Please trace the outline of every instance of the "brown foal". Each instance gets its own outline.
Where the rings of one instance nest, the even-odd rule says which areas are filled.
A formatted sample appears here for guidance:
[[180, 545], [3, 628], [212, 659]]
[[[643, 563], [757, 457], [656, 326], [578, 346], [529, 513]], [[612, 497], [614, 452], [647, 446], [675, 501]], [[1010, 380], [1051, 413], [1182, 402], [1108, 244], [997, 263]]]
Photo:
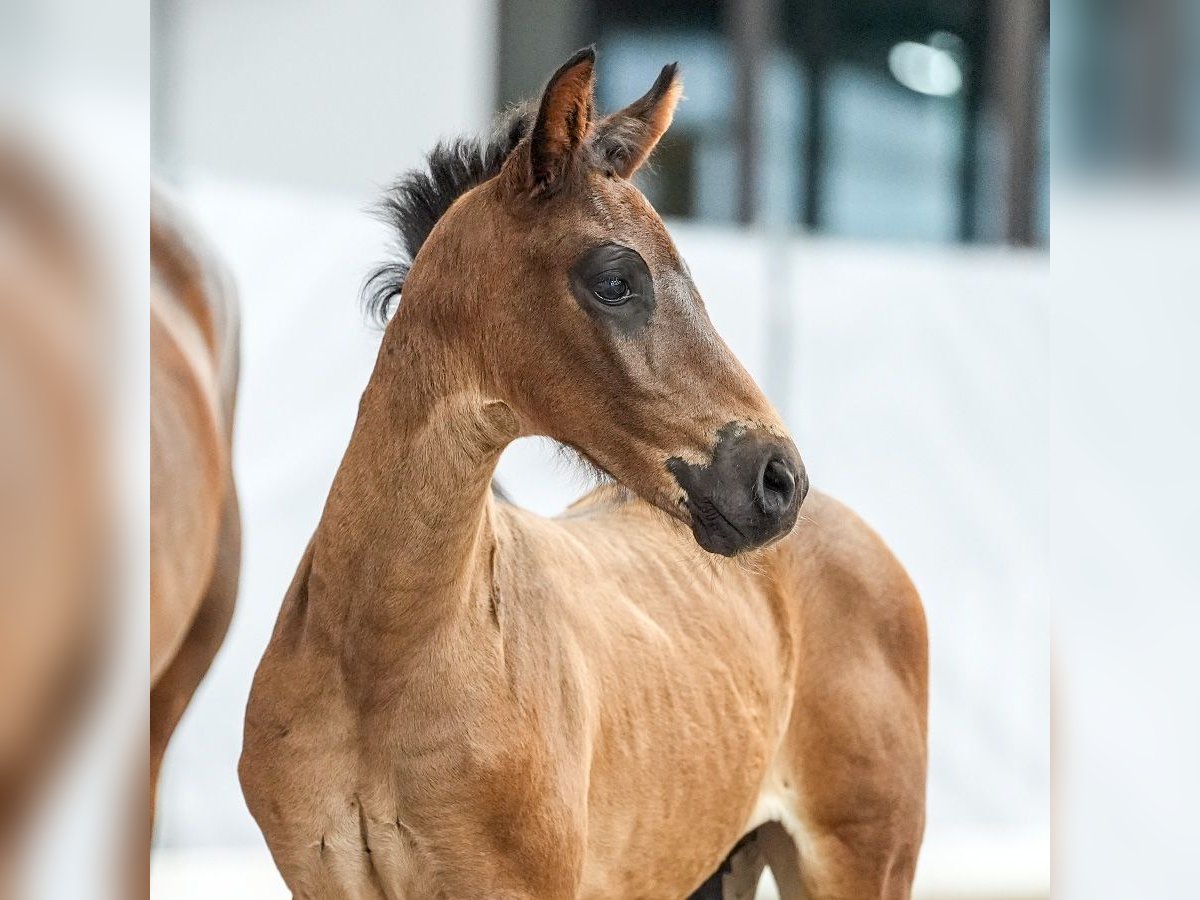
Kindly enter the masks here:
[[[413, 262], [386, 267], [375, 283], [384, 306], [403, 288], [320, 522], [295, 575], [252, 687], [240, 771], [245, 796], [287, 884], [301, 898], [616, 898], [749, 897], [765, 863], [787, 898], [909, 897], [924, 820], [927, 654], [923, 608], [905, 573], [878, 537], [845, 507], [808, 489], [801, 459], [774, 409], [718, 336], [661, 220], [629, 180], [669, 126], [682, 84], [670, 65], [643, 99], [604, 119], [593, 116], [593, 52], [585, 49], [555, 73], [538, 104], [512, 111], [490, 142], [442, 147], [431, 156], [431, 173], [401, 181], [389, 203]], [[550, 521], [495, 499], [489, 486], [502, 448], [522, 435], [549, 435], [616, 479]], [[793, 531], [803, 501], [806, 522]]]

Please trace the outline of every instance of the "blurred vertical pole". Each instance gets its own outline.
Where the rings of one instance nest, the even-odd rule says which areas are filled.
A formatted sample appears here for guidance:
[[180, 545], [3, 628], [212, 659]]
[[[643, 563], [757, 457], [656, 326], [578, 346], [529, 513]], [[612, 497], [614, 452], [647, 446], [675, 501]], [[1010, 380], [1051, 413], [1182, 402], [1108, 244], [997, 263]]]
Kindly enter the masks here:
[[150, 128], [152, 165], [157, 171], [169, 170], [176, 163], [172, 151], [172, 129], [171, 113], [175, 83], [172, 61], [176, 47], [174, 38], [179, 11], [176, 7], [177, 0], [152, 0], [150, 8], [150, 69], [151, 109]]
[[1133, 10], [1125, 13], [1124, 39], [1130, 46], [1129, 57], [1135, 62], [1130, 73], [1132, 105], [1129, 117], [1137, 162], [1155, 171], [1170, 170], [1177, 161], [1181, 138], [1177, 114], [1185, 104], [1182, 94], [1183, 55], [1187, 40], [1186, 25], [1175, 4], [1164, 0], [1141, 0]]
[[[560, 2], [556, 0], [499, 0], [497, 18], [497, 108], [540, 95], [546, 79], [580, 45], [598, 40], [601, 32], [598, 27], [600, 15], [595, 2]], [[529, 27], [530, 23], [536, 23], [536, 28]]]
[[776, 0], [728, 0], [726, 9], [735, 65], [735, 88], [732, 114], [737, 163], [735, 213], [736, 221], [741, 224], [750, 224], [758, 220], [758, 178], [761, 154], [763, 73], [777, 28]]
[[790, 390], [793, 374], [794, 338], [790, 262], [790, 232], [785, 222], [765, 222], [760, 195], [764, 134], [768, 132], [763, 118], [766, 101], [766, 68], [779, 34], [779, 0], [728, 0], [726, 8], [735, 64], [736, 77], [732, 120], [737, 163], [735, 217], [738, 224], [768, 226], [760, 232], [764, 249], [767, 277], [764, 388], [785, 420], [790, 418]]
[[804, 145], [803, 152], [805, 165], [801, 220], [807, 230], [816, 231], [822, 224], [822, 207], [825, 166], [827, 78], [831, 23], [827, 0], [811, 0], [806, 5], [806, 28], [800, 38], [808, 84], [804, 118]]
[[978, 170], [980, 111], [980, 81], [973, 70], [967, 73], [963, 94], [963, 119], [960, 162], [958, 175], [960, 196], [958, 238], [962, 243], [973, 243], [978, 237]]
[[1005, 237], [1010, 244], [1028, 246], [1035, 242], [1035, 223], [1039, 110], [1041, 93], [1040, 86], [1042, 71], [1039, 58], [1046, 11], [1044, 0], [992, 0], [991, 19], [994, 30], [995, 51], [993, 62], [994, 82], [1006, 139], [1007, 157], [1004, 181], [1006, 202]]
[[979, 142], [982, 107], [985, 89], [984, 68], [977, 49], [983, 46], [988, 30], [987, 18], [988, 6], [987, 0], [978, 0], [974, 5], [976, 10], [962, 36], [968, 50], [964, 64], [966, 70], [962, 98], [963, 117], [958, 178], [960, 200], [958, 237], [962, 243], [971, 243], [979, 238]]

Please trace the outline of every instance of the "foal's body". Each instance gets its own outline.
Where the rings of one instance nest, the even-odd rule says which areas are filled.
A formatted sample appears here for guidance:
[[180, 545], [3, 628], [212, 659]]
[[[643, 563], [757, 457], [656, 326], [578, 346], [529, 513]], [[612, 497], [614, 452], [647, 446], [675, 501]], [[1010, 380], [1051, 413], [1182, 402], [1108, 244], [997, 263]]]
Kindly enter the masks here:
[[[872, 532], [838, 503], [814, 496], [792, 532], [808, 484], [799, 455], [773, 409], [716, 334], [660, 220], [628, 179], [669, 123], [680, 85], [670, 65], [646, 97], [600, 122], [592, 118], [592, 52], [583, 50], [554, 75], [533, 117], [507, 122], [496, 145], [436, 163], [454, 189], [439, 196], [428, 179], [403, 184], [397, 207], [414, 261], [362, 400], [355, 430], [256, 677], [248, 708], [240, 775], [248, 803], [291, 890], [301, 898], [634, 898], [678, 900], [699, 888], [733, 849], [728, 875], [704, 888], [728, 900], [744, 896], [767, 860], [786, 898], [903, 898], [908, 894], [924, 821], [926, 646], [921, 606], [904, 572]], [[525, 434], [546, 434], [577, 449], [625, 485], [598, 490], [559, 519], [547, 520], [493, 500], [490, 483], [503, 446]]]
[[[488, 422], [451, 418], [377, 445], [382, 418], [421, 417], [418, 404], [395, 406], [394, 358], [385, 349], [321, 525], [300, 566], [254, 686], [242, 770], [248, 798], [288, 884], [302, 898], [681, 898], [696, 888], [742, 836], [767, 820], [781, 821], [803, 854], [803, 876], [811, 898], [907, 897], [923, 823], [925, 674], [924, 619], [914, 588], [887, 549], [859, 519], [832, 499], [812, 494], [794, 534], [748, 560], [728, 560], [699, 552], [687, 531], [646, 503], [604, 487], [551, 521], [491, 499], [488, 485], [497, 447]], [[470, 484], [474, 501], [437, 536], [410, 528], [424, 508]], [[346, 545], [339, 538], [364, 520], [383, 523], [368, 547]], [[457, 566], [443, 548], [470, 548]]]

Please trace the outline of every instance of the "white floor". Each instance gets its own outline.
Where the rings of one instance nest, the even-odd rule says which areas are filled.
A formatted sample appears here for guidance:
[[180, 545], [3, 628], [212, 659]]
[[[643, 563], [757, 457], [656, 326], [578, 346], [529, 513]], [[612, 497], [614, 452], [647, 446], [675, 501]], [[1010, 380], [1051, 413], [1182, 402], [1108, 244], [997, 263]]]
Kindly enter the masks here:
[[[921, 857], [914, 900], [1049, 900], [1050, 868], [1048, 842], [1045, 835], [979, 836], [927, 842]], [[289, 895], [265, 850], [253, 848], [156, 849], [151, 865], [151, 892], [154, 900], [243, 900], [287, 900]], [[759, 890], [759, 900], [774, 900], [777, 896], [768, 876]]]

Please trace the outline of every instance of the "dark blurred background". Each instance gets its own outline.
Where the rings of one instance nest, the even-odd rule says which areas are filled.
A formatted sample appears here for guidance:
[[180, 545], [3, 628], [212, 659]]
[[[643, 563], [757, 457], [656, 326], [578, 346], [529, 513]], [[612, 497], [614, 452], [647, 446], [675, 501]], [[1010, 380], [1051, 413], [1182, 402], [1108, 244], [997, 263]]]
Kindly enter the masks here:
[[1044, 244], [1048, 240], [1045, 76], [1049, 41], [1049, 9], [1046, 0], [861, 0], [851, 3], [828, 0], [501, 0], [498, 99], [506, 103], [535, 93], [548, 71], [576, 45], [596, 40], [609, 64], [600, 68], [601, 105], [612, 106], [638, 94], [662, 60], [677, 54], [687, 75], [688, 98], [658, 153], [658, 170], [644, 180], [648, 196], [668, 215], [706, 220], [788, 224], [836, 236], [972, 243]]
[[[388, 135], [393, 167], [405, 146], [377, 118], [420, 132], [444, 122], [482, 127], [493, 109], [535, 94], [560, 61], [584, 43], [598, 44], [601, 106], [621, 105], [642, 92], [665, 60], [681, 61], [688, 96], [643, 185], [664, 215], [710, 222], [767, 222], [840, 237], [1043, 246], [1049, 241], [1046, 73], [1049, 49], [1048, 0], [532, 0], [406, 4], [356, 3], [335, 10], [306, 0], [283, 7], [275, 0], [250, 2], [155, 0], [155, 146], [160, 160], [247, 173], [248, 152], [265, 169], [270, 151], [305, 160], [331, 127], [342, 146]], [[318, 166], [278, 160], [271, 177], [311, 180]], [[342, 172], [352, 172], [361, 144], [340, 159]], [[233, 53], [225, 29], [236, 29], [244, 43]]]

